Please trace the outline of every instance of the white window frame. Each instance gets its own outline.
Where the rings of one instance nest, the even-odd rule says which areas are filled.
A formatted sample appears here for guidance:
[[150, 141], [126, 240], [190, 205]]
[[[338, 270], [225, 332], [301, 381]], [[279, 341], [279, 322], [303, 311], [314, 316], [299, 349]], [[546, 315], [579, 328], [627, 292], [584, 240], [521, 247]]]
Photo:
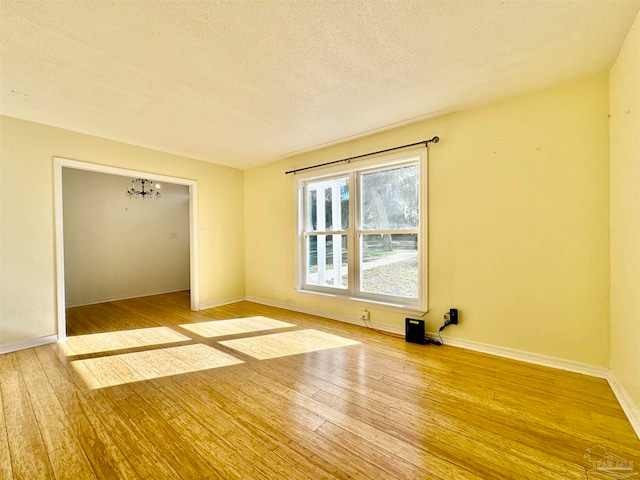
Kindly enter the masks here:
[[[363, 302], [368, 302], [414, 312], [426, 313], [428, 302], [428, 245], [427, 236], [428, 214], [427, 148], [418, 148], [374, 157], [356, 162], [297, 174], [295, 183], [297, 216], [296, 235], [296, 290], [303, 292], [321, 294]], [[410, 233], [418, 233], [418, 299], [413, 299], [375, 294], [360, 291], [360, 235], [370, 234], [370, 230], [362, 230], [360, 223], [360, 190], [358, 184], [360, 175], [390, 168], [404, 166], [412, 164], [419, 165], [419, 226]], [[305, 190], [306, 184], [336, 179], [345, 176], [349, 178], [349, 230], [321, 231], [313, 231], [310, 235], [329, 234], [347, 235], [348, 263], [348, 285], [347, 289], [307, 283], [306, 266], [307, 253], [306, 241], [307, 237], [306, 228], [307, 196]], [[392, 234], [409, 233], [405, 230], [390, 230], [384, 232]]]

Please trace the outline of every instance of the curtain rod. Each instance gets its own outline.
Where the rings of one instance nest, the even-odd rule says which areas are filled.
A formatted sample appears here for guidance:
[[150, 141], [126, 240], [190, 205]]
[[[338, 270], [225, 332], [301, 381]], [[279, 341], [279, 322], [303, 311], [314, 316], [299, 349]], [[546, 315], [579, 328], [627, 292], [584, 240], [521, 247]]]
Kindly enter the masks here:
[[426, 148], [429, 142], [434, 144], [439, 142], [439, 136], [434, 136], [433, 138], [414, 143], [399, 146], [364, 154], [333, 161], [297, 169], [285, 172], [285, 174], [294, 174], [301, 171], [317, 168], [328, 165], [344, 162], [349, 162], [352, 160], [361, 158], [369, 156], [392, 151], [409, 147], [424, 144]]

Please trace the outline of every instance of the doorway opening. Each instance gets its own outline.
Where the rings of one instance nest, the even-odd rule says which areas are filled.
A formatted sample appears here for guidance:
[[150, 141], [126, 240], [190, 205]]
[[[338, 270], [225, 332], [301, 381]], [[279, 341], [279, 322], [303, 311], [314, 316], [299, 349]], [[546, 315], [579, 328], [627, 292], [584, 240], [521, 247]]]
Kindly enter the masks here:
[[[64, 192], [63, 171], [69, 174], [100, 173], [119, 178], [110, 178], [118, 182], [129, 181], [133, 178], [151, 178], [156, 182], [170, 186], [175, 186], [173, 193], [183, 191], [186, 186], [188, 190], [188, 242], [189, 270], [188, 277], [190, 310], [197, 311], [199, 307], [198, 264], [197, 231], [197, 182], [193, 180], [94, 164], [61, 158], [54, 157], [54, 178], [55, 214], [57, 285], [58, 340], [63, 340], [67, 334], [67, 316], [66, 311], [69, 299], [66, 291], [65, 270], [68, 266], [65, 262], [65, 243]], [[132, 275], [144, 274], [144, 267], [134, 264]], [[177, 242], [179, 238], [178, 232], [168, 232], [172, 241]], [[157, 200], [150, 199], [145, 202], [147, 207]], [[81, 235], [76, 224], [75, 238]], [[130, 200], [125, 198], [125, 201], [140, 202], [142, 200]], [[132, 206], [138, 207], [142, 204], [128, 204]], [[118, 298], [104, 299], [110, 302]], [[141, 225], [141, 233], [144, 234], [144, 227]], [[91, 202], [91, 198], [87, 198], [86, 202]], [[125, 197], [124, 190], [121, 196]], [[162, 257], [157, 259], [162, 262]], [[128, 210], [125, 206], [122, 210]], [[75, 302], [80, 301], [76, 297]], [[86, 172], [77, 172], [81, 170]]]

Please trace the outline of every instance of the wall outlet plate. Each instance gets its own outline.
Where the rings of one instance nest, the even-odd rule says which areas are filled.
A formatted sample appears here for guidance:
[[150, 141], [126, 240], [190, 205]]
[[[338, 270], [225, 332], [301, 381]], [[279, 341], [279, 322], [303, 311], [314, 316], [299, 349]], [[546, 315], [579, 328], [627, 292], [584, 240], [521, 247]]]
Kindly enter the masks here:
[[364, 321], [369, 320], [370, 316], [369, 317], [369, 312], [366, 310], [361, 310], [359, 313], [360, 316], [360, 320]]

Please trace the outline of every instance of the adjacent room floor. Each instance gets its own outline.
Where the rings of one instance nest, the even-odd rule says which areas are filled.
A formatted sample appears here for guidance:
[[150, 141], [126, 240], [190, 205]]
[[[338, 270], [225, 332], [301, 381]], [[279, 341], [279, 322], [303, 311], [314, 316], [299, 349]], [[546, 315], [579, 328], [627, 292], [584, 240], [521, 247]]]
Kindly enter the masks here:
[[247, 302], [241, 302], [200, 312], [190, 312], [188, 291], [68, 309], [68, 341], [0, 356], [0, 477], [4, 478], [297, 479], [585, 479], [589, 473], [601, 473], [599, 460], [612, 459], [631, 470], [640, 470], [640, 443], [605, 380], [500, 358], [453, 347], [419, 346], [357, 326]]

